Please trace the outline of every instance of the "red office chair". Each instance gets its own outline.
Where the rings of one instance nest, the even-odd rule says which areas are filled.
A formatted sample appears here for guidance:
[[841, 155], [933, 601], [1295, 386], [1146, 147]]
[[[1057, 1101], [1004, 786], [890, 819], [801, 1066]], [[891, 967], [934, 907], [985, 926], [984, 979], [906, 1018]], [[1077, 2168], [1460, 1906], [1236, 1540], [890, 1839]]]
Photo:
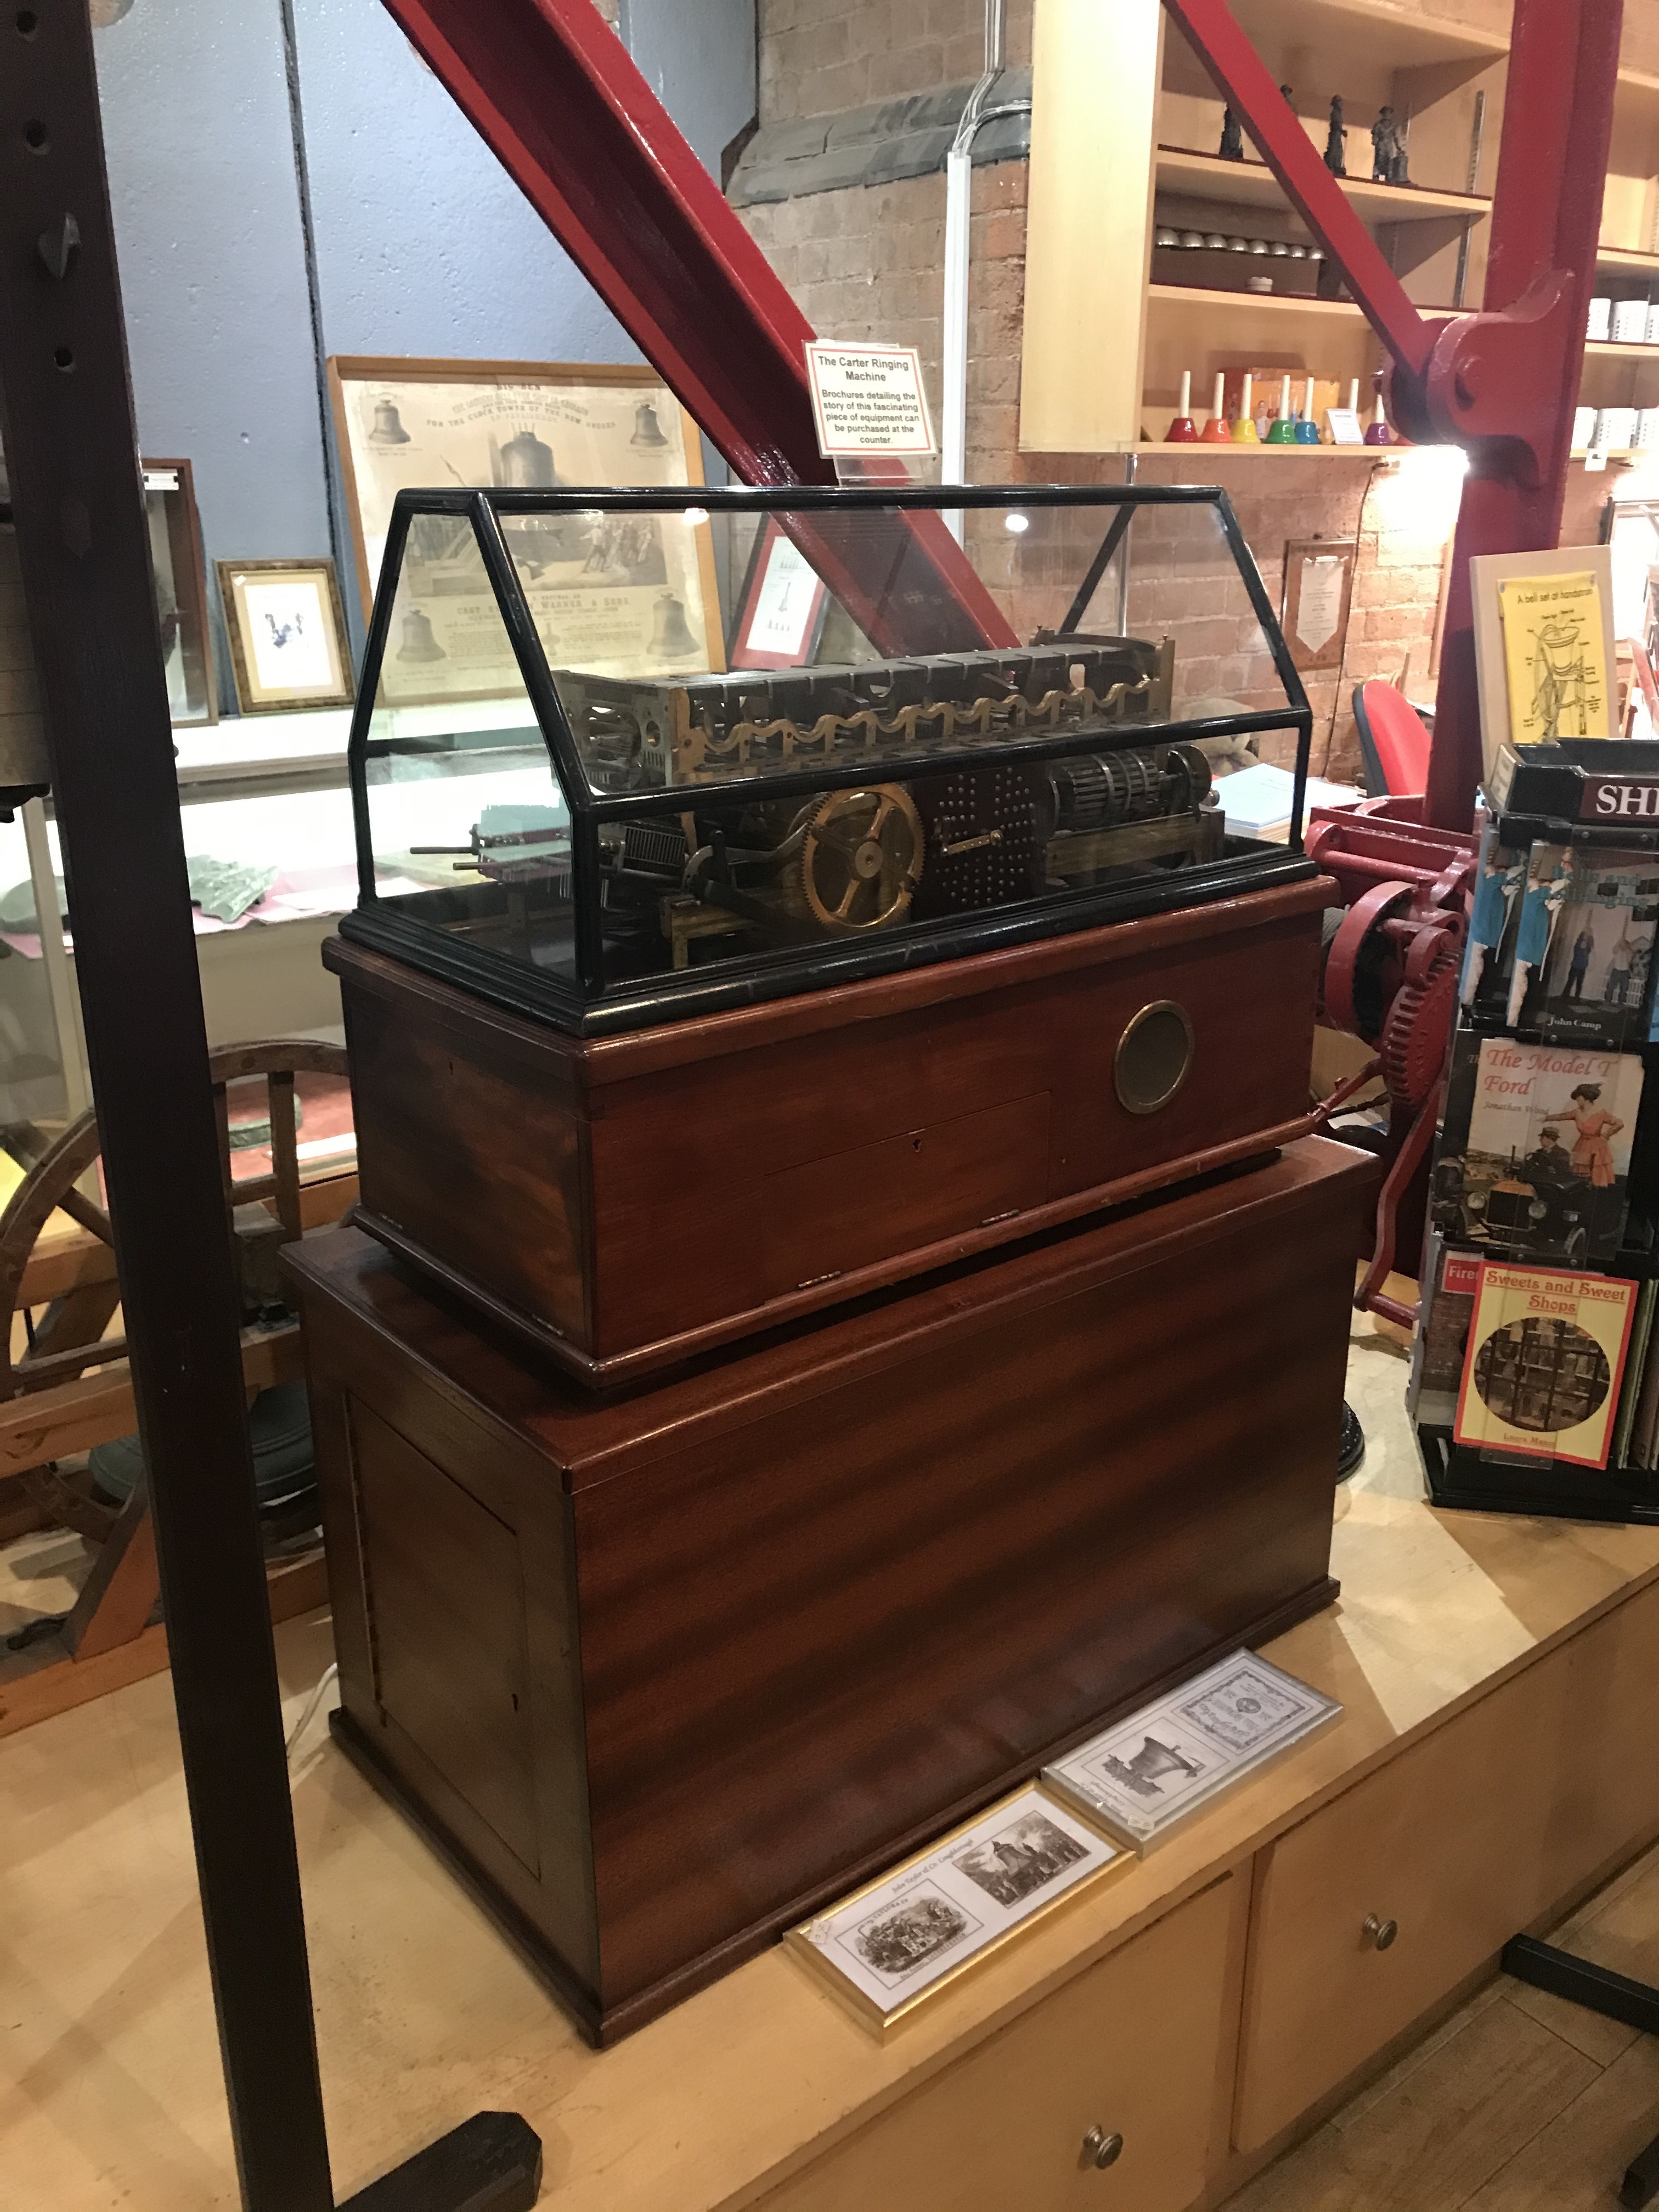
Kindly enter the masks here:
[[1364, 764], [1366, 789], [1370, 796], [1420, 794], [1425, 789], [1431, 736], [1420, 714], [1392, 683], [1374, 678], [1354, 688], [1352, 703]]

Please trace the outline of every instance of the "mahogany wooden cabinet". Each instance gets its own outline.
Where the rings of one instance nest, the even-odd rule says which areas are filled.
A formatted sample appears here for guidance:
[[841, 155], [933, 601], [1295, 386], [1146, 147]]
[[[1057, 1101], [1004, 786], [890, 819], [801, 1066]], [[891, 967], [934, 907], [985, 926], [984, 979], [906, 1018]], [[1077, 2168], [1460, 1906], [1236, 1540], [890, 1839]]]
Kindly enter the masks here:
[[1194, 1174], [1272, 1149], [1305, 1131], [1322, 914], [1334, 887], [1317, 878], [612, 1038], [574, 1036], [343, 939], [324, 949], [340, 981], [351, 1060], [363, 1228], [592, 1382], [613, 1382]]
[[1351, 1273], [1374, 1162], [1323, 1139], [1304, 1139], [1273, 1159], [860, 1300], [834, 1317], [779, 1330], [649, 1387], [604, 1397], [495, 1334], [355, 1229], [289, 1248], [305, 1328], [342, 1689], [341, 1739], [449, 1856], [600, 2040], [629, 2030], [765, 1944], [784, 1926], [992, 1798], [1156, 1686], [1325, 1604]]

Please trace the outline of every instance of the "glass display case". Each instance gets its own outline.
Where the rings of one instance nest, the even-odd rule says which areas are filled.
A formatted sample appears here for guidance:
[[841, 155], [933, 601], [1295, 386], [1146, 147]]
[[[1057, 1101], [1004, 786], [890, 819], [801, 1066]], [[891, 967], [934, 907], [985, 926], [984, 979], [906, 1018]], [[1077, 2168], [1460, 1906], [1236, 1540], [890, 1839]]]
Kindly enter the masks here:
[[[397, 501], [349, 752], [362, 894], [343, 935], [578, 1035], [629, 1029], [1295, 879], [1312, 872], [1299, 848], [1311, 714], [1258, 573], [1221, 490], [1166, 488], [404, 492]], [[1295, 805], [1285, 843], [1230, 835], [1217, 772], [1262, 739], [1295, 768]]]

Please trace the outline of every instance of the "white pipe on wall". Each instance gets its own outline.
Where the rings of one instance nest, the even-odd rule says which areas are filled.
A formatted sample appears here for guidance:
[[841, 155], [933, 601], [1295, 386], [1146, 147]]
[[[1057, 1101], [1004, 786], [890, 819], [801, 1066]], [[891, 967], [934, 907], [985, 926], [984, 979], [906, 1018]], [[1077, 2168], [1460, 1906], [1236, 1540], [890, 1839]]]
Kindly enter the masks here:
[[[984, 104], [1003, 65], [1006, 0], [986, 0], [983, 69], [964, 108], [945, 167], [946, 198], [943, 279], [941, 481], [945, 484], [967, 483], [966, 431], [971, 198], [972, 141], [981, 122], [989, 119]], [[963, 534], [963, 514], [958, 511], [946, 518], [959, 542]]]

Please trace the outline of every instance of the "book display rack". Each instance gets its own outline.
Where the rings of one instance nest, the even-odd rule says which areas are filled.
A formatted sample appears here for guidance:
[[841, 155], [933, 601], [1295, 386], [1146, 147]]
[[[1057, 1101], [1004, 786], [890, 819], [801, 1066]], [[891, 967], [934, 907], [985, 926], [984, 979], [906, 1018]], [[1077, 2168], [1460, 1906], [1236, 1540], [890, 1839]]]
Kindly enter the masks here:
[[[1492, 783], [1504, 807], [1487, 818], [1433, 1173], [1422, 1306], [1408, 1399], [1433, 1501], [1438, 1505], [1659, 1522], [1659, 1088], [1647, 1080], [1656, 1056], [1653, 952], [1659, 915], [1659, 835], [1638, 812], [1598, 811], [1611, 744], [1507, 750]], [[1659, 790], [1659, 745], [1620, 743], [1615, 750], [1632, 788]]]

